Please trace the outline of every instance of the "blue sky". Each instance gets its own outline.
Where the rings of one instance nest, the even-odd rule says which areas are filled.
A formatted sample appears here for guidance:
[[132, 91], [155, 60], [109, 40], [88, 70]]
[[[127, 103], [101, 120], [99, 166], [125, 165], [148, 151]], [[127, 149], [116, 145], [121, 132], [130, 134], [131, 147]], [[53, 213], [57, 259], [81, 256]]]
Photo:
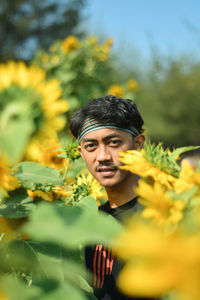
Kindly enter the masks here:
[[184, 52], [191, 53], [195, 53], [200, 56], [200, 0], [89, 0], [89, 4], [87, 10], [87, 15], [89, 16], [88, 27], [91, 34], [103, 34], [107, 37], [112, 37], [115, 42], [115, 48], [119, 48], [122, 43], [124, 43], [131, 47], [138, 49], [143, 56], [148, 57], [150, 50], [150, 43], [154, 43], [161, 52], [165, 54], [169, 53], [178, 54]]

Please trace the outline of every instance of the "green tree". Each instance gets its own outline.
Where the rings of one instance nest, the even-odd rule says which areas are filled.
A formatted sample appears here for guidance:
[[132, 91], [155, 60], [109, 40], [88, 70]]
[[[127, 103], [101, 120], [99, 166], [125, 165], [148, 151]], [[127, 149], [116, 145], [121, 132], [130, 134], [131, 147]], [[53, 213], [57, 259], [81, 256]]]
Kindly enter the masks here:
[[200, 77], [199, 63], [195, 61], [195, 57], [189, 58], [186, 54], [181, 57], [165, 59], [162, 57], [155, 56], [152, 60], [152, 65], [150, 68], [149, 72], [146, 72], [145, 79], [140, 85], [140, 89], [136, 97], [144, 117], [147, 128], [148, 134], [155, 142], [162, 141], [166, 146], [179, 147], [189, 145], [196, 145], [200, 144], [199, 130], [200, 124], [200, 84], [199, 86]]
[[5, 61], [11, 59], [17, 60], [21, 59], [29, 61], [38, 48], [47, 49], [50, 44], [57, 38], [63, 38], [70, 34], [75, 34], [79, 36], [83, 35], [78, 26], [83, 17], [82, 11], [88, 0], [45, 0], [41, 1], [29, 0], [0, 0], [0, 61]]

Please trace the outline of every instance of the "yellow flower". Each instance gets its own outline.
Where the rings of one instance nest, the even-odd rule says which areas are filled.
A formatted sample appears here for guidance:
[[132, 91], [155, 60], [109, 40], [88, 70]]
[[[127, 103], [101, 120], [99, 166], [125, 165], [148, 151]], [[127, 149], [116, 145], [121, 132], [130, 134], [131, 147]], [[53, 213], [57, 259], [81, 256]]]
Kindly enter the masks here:
[[137, 89], [138, 87], [138, 82], [136, 80], [132, 79], [128, 81], [128, 89], [131, 91], [133, 91]]
[[185, 192], [195, 186], [195, 185], [198, 186], [198, 195], [200, 192], [200, 172], [195, 171], [194, 167], [188, 162], [187, 161], [183, 161], [181, 170], [180, 174], [179, 179], [177, 179], [174, 185], [174, 188], [177, 193], [180, 193]]
[[113, 85], [109, 88], [108, 93], [109, 94], [114, 96], [121, 97], [123, 95], [124, 91], [122, 86], [120, 85]]
[[43, 63], [45, 63], [49, 61], [49, 55], [47, 54], [43, 54], [41, 59]]
[[53, 64], [57, 64], [59, 61], [60, 60], [58, 56], [57, 55], [53, 55], [55, 56], [52, 56], [51, 61]]
[[[60, 87], [60, 82], [56, 79], [45, 81], [45, 72], [41, 69], [34, 66], [28, 67], [22, 62], [10, 62], [6, 64], [0, 64], [0, 93], [15, 87], [20, 96], [22, 94], [20, 106], [18, 101], [16, 104], [20, 114], [22, 107], [27, 110], [31, 118], [33, 115], [33, 121], [35, 126], [35, 130], [28, 144], [25, 155], [26, 159], [31, 160], [38, 160], [38, 154], [41, 154], [41, 147], [47, 139], [55, 139], [57, 136], [57, 132], [65, 127], [65, 119], [61, 115], [69, 109], [69, 105], [66, 101], [61, 99], [62, 91]], [[6, 106], [10, 105], [15, 102], [15, 98], [10, 99], [8, 98], [5, 105]], [[28, 89], [30, 93], [26, 93]], [[5, 129], [1, 128], [1, 131]]]
[[68, 190], [70, 189], [66, 186], [57, 186], [53, 188], [53, 193], [57, 195], [58, 198], [62, 198], [63, 199], [71, 195], [71, 190]]
[[85, 185], [88, 189], [88, 194], [96, 199], [100, 198], [105, 194], [101, 191], [102, 189], [102, 187], [96, 179], [89, 173], [87, 174], [89, 175], [82, 174], [82, 175], [78, 177], [77, 181], [77, 185], [79, 186], [83, 186]]
[[126, 170], [143, 177], [152, 177], [154, 180], [159, 182], [164, 185], [170, 190], [177, 179], [177, 178], [160, 169], [159, 168], [154, 166], [145, 159], [144, 155], [144, 150], [139, 150], [127, 150], [129, 151], [119, 153], [121, 157], [118, 159], [126, 165], [119, 167], [122, 169]]
[[8, 295], [4, 293], [4, 290], [3, 292], [1, 288], [0, 291], [0, 300], [11, 300], [10, 296], [9, 298]]
[[173, 300], [196, 300], [200, 299], [199, 281], [200, 259], [199, 246], [200, 248], [200, 237], [199, 233], [195, 233], [189, 235], [181, 231], [177, 231], [170, 235], [166, 236], [160, 229], [149, 224], [141, 223], [132, 220], [125, 231], [120, 234], [115, 242], [114, 248], [117, 255], [127, 261], [125, 267], [120, 274], [118, 278], [118, 286], [124, 293], [130, 296], [159, 297], [164, 295], [169, 292], [174, 292]]
[[51, 142], [48, 146], [44, 148], [43, 153], [41, 157], [40, 162], [42, 165], [51, 167], [57, 169], [62, 169], [65, 167], [66, 163], [66, 159], [62, 157], [59, 157], [58, 154], [62, 154], [65, 152], [59, 151], [57, 150], [61, 148], [61, 145], [56, 141], [51, 141]]
[[86, 44], [89, 44], [87, 45], [92, 46], [98, 43], [98, 39], [99, 40], [97, 36], [94, 35], [89, 37], [86, 39]]
[[113, 45], [114, 40], [111, 38], [107, 38], [105, 41], [105, 45], [109, 46], [109, 47]]
[[68, 200], [69, 204], [71, 202], [78, 202], [83, 198], [89, 196], [90, 196], [96, 199], [97, 202], [100, 206], [100, 203], [99, 198], [104, 199], [105, 197], [105, 193], [106, 192], [102, 191], [102, 187], [96, 179], [89, 173], [87, 176], [85, 174], [81, 174], [78, 178], [77, 176], [75, 183], [68, 187], [72, 190], [68, 192], [70, 197]]
[[7, 191], [11, 191], [17, 189], [15, 188], [19, 188], [20, 185], [18, 180], [15, 176], [11, 175], [12, 170], [6, 165], [5, 158], [1, 157], [0, 158], [0, 201], [1, 199], [1, 194], [7, 197], [8, 195]]
[[186, 206], [184, 201], [180, 200], [173, 200], [169, 195], [164, 187], [159, 182], [155, 182], [153, 185], [147, 184], [145, 181], [141, 180], [139, 182], [139, 186], [135, 189], [136, 193], [140, 196], [139, 201], [145, 208], [142, 213], [143, 218], [150, 218], [154, 220], [158, 225], [165, 224], [172, 224], [180, 222], [183, 217], [183, 210]]
[[13, 219], [9, 218], [9, 219], [1, 217], [0, 218], [0, 243], [3, 242], [7, 242], [13, 239], [17, 239], [20, 236], [19, 231], [19, 230], [24, 224], [27, 220], [27, 218], [23, 218]]
[[42, 198], [43, 200], [51, 202], [55, 200], [58, 200], [53, 198], [55, 197], [54, 196], [52, 191], [47, 192], [40, 190], [30, 191], [32, 190], [27, 190], [27, 192], [28, 196], [32, 198], [33, 200], [36, 197]]
[[65, 198], [71, 195], [71, 191], [68, 190], [67, 187], [63, 186], [54, 186], [51, 191], [34, 190], [36, 191], [27, 190], [27, 194], [33, 199], [37, 197], [38, 197], [46, 201], [47, 201], [51, 202], [56, 201], [61, 198]]
[[94, 51], [93, 56], [99, 60], [103, 62], [107, 60], [109, 56], [110, 52], [110, 46], [106, 45], [107, 44], [102, 45], [98, 44], [99, 45], [94, 46]]
[[72, 36], [68, 36], [62, 43], [62, 49], [64, 53], [68, 53], [79, 48], [80, 46], [80, 44], [77, 38], [78, 37]]

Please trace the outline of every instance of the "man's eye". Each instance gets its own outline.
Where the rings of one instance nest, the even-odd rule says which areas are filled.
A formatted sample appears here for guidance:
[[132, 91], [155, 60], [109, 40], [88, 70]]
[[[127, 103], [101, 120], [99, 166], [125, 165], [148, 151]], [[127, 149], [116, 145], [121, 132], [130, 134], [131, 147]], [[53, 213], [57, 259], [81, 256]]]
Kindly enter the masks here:
[[119, 140], [112, 140], [108, 143], [112, 146], [117, 146], [121, 144], [121, 141]]
[[95, 149], [96, 145], [97, 144], [91, 143], [90, 144], [86, 144], [85, 147], [85, 149], [89, 151], [90, 150], [91, 150]]

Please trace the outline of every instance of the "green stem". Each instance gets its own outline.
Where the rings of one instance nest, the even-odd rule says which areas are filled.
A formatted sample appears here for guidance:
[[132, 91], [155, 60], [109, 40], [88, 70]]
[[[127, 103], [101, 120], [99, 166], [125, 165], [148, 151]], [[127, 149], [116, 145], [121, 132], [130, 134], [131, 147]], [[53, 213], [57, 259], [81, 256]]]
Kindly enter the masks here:
[[65, 169], [65, 174], [64, 172], [63, 180], [65, 181], [67, 175], [68, 169], [69, 171], [70, 161], [68, 161], [68, 163]]

